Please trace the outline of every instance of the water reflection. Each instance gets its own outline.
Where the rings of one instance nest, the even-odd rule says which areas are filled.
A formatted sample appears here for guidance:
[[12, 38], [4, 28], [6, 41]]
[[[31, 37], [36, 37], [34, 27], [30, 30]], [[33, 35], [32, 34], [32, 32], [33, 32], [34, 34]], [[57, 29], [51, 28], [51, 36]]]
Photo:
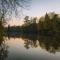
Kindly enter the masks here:
[[46, 36], [41, 35], [43, 36], [37, 35], [39, 36], [35, 35], [28, 35], [26, 36], [27, 35], [21, 37], [25, 39], [23, 39], [25, 42], [25, 46], [28, 50], [29, 48], [29, 46], [34, 47], [38, 47], [39, 46], [47, 51], [51, 53], [55, 53], [59, 51], [60, 51], [60, 39], [59, 35]]
[[16, 36], [12, 36], [10, 37], [9, 35], [9, 40], [11, 37], [16, 38], [22, 38], [22, 39], [24, 42], [24, 47], [27, 49], [32, 48], [36, 47], [35, 48], [39, 46], [43, 49], [44, 49], [49, 52], [51, 53], [55, 53], [59, 51], [60, 51], [60, 36], [59, 38], [60, 35], [56, 34], [55, 34], [51, 36], [38, 35], [32, 34], [33, 35], [29, 34], [31, 35], [24, 34], [26, 35]]
[[39, 40], [39, 45], [47, 51], [51, 53], [55, 53], [59, 51], [60, 51], [60, 37], [58, 36], [40, 36], [38, 42]]
[[[60, 52], [60, 44], [60, 38], [58, 34], [55, 34], [51, 36], [35, 35], [34, 33], [34, 35], [30, 35], [24, 34], [25, 35], [16, 36], [12, 36], [6, 37], [6, 35], [4, 39], [4, 37], [0, 37], [0, 60], [6, 60], [4, 59], [9, 60], [21, 60], [19, 59], [24, 60], [26, 60], [24, 59], [29, 60], [31, 58], [32, 58], [31, 60], [35, 59], [36, 60], [39, 58], [40, 59], [47, 59], [48, 57], [48, 60], [50, 60], [51, 57], [52, 58], [52, 55], [50, 56], [51, 53], [55, 55], [55, 53]], [[56, 54], [55, 58], [53, 57], [55, 59], [56, 57], [57, 59], [59, 55], [60, 55], [60, 53], [59, 54], [58, 56]], [[34, 58], [31, 57], [36, 57]], [[8, 47], [9, 45], [9, 49]], [[52, 59], [51, 59], [52, 60], [54, 60]]]
[[0, 36], [0, 60], [5, 60], [8, 55], [8, 51], [7, 50], [8, 46], [6, 46], [5, 41], [3, 37], [4, 36]]

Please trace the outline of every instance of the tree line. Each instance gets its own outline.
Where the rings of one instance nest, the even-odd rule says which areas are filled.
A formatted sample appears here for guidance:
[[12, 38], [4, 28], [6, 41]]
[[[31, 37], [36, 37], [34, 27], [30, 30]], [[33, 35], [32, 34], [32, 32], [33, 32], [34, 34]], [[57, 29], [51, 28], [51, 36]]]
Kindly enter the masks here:
[[37, 23], [36, 24], [37, 18], [38, 17], [36, 17], [29, 19], [29, 16], [26, 16], [24, 19], [24, 25], [21, 26], [22, 31], [25, 33], [29, 33], [33, 34], [32, 33], [39, 34], [43, 34], [47, 35], [45, 34], [50, 35], [57, 33], [60, 33], [60, 18], [59, 14], [57, 14], [53, 12], [52, 13], [48, 13], [50, 14], [46, 13], [45, 16], [39, 18], [39, 22]]
[[[34, 17], [30, 18], [29, 16], [25, 16], [24, 20], [24, 24], [21, 26], [12, 26], [12, 27], [8, 25], [9, 26], [5, 28], [5, 31], [12, 32], [10, 31], [14, 32], [14, 31], [19, 33], [20, 31], [21, 34], [25, 34], [23, 33], [28, 34], [41, 34], [45, 35], [43, 34], [48, 35], [52, 35], [56, 33], [60, 34], [60, 18], [59, 14], [53, 13], [48, 13], [50, 14], [46, 13], [45, 16], [40, 17], [39, 19], [36, 17]], [[2, 33], [4, 29], [4, 26], [1, 20], [0, 23], [0, 28], [1, 32], [0, 33]], [[38, 23], [36, 22], [38, 19], [39, 22]]]
[[[25, 16], [24, 20], [24, 24], [21, 26], [17, 26], [19, 27], [15, 26], [11, 27], [9, 26], [6, 28], [3, 26], [8, 23], [6, 23], [7, 17], [9, 18], [9, 15], [10, 17], [13, 13], [14, 10], [14, 12], [17, 16], [18, 11], [17, 13], [18, 9], [17, 10], [18, 6], [20, 8], [27, 8], [27, 5], [29, 8], [29, 5], [30, 1], [28, 0], [24, 1], [26, 0], [13, 0], [15, 1], [11, 0], [7, 1], [8, 0], [1, 0], [0, 3], [1, 1], [0, 6], [1, 4], [0, 9], [0, 36], [2, 36], [3, 35], [5, 30], [9, 31], [13, 30], [16, 31], [20, 31], [21, 33], [32, 34], [46, 34], [44, 35], [48, 34], [51, 35], [57, 33], [55, 32], [59, 33], [60, 31], [60, 19], [59, 14], [58, 14], [54, 12], [50, 13], [51, 14], [47, 13], [46, 12], [45, 16], [39, 18], [39, 19], [36, 17], [34, 17], [30, 18], [29, 16]], [[39, 21], [37, 24], [36, 21], [39, 20]]]

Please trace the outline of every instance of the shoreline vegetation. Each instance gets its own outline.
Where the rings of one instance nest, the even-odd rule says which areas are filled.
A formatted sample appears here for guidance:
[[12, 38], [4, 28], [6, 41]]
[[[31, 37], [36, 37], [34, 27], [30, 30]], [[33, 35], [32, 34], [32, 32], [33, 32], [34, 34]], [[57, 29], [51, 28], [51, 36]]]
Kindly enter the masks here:
[[[36, 23], [37, 18], [36, 17], [30, 20], [29, 21], [29, 16], [26, 16], [24, 19], [24, 23], [25, 21], [24, 25], [20, 26], [12, 26], [4, 27], [3, 23], [0, 21], [1, 25], [0, 23], [0, 44], [1, 46], [4, 42], [3, 43], [4, 39], [3, 36], [10, 38], [12, 37], [13, 38], [20, 38], [21, 37], [24, 41], [24, 46], [27, 50], [28, 49], [31, 47], [35, 47], [35, 48], [39, 46], [47, 51], [51, 53], [54, 53], [55, 55], [56, 51], [60, 51], [60, 16], [59, 18], [58, 14], [52, 13], [51, 12], [49, 17], [49, 14], [46, 13], [45, 16], [40, 18], [38, 23]], [[37, 40], [39, 43], [40, 44], [37, 44]]]
[[31, 18], [29, 20], [29, 16], [26, 16], [24, 19], [24, 24], [21, 26], [9, 26], [5, 28], [5, 30], [7, 33], [7, 34], [11, 33], [14, 34], [12, 33], [21, 34], [33, 34], [46, 35], [55, 35], [56, 33], [60, 35], [60, 18], [59, 14], [57, 14], [53, 12], [52, 13], [48, 13], [50, 14], [46, 13], [45, 16], [41, 17], [40, 18], [38, 23], [36, 23], [37, 19], [37, 17]]

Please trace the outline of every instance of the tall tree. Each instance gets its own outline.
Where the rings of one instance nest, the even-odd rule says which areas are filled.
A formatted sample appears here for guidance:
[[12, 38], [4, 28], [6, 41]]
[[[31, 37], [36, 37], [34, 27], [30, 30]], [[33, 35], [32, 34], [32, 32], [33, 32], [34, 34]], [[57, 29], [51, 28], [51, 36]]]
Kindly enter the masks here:
[[[24, 9], [29, 6], [29, 4], [31, 0], [0, 0], [0, 32], [4, 32], [2, 31], [3, 29], [3, 25], [5, 22], [7, 15], [9, 18], [12, 14], [16, 14], [17, 16], [18, 12], [19, 11], [20, 11], [21, 8], [25, 8]], [[1, 36], [2, 34], [3, 33], [0, 34]], [[21, 12], [19, 12], [19, 13], [20, 13]]]
[[48, 29], [47, 30], [50, 28], [50, 19], [47, 13], [46, 12], [44, 23], [44, 29]]

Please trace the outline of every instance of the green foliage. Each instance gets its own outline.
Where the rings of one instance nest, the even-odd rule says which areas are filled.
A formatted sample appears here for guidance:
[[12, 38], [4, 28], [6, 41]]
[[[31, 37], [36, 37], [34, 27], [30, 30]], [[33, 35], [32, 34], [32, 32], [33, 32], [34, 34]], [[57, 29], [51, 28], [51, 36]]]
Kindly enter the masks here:
[[54, 14], [51, 19], [49, 16], [50, 15], [46, 13], [45, 18], [44, 16], [44, 20], [45, 21], [39, 20], [38, 26], [38, 30], [40, 30], [44, 32], [45, 30], [46, 32], [47, 33], [56, 32], [60, 32], [60, 17], [58, 17], [58, 14]]
[[23, 32], [29, 33], [27, 32], [31, 33], [35, 32], [36, 34], [36, 32], [40, 34], [53, 34], [57, 32], [58, 34], [60, 31], [60, 17], [57, 15], [59, 14], [53, 13], [54, 14], [50, 13], [51, 14], [53, 15], [50, 15], [46, 13], [45, 16], [38, 20], [40, 21], [37, 23], [36, 22], [37, 18], [35, 17], [29, 20], [29, 16], [26, 16], [25, 19], [25, 24], [20, 28], [24, 31]]
[[27, 16], [24, 18], [24, 22], [25, 22], [23, 26], [21, 26], [22, 32], [25, 33], [34, 34], [38, 32], [37, 29], [37, 23], [36, 22], [37, 18], [35, 16], [33, 19], [29, 19], [29, 16]]
[[36, 23], [37, 19], [36, 17], [32, 18], [31, 18], [28, 16], [27, 15], [24, 19], [24, 24], [20, 27], [15, 26], [17, 27], [12, 26], [14, 27], [10, 27], [10, 30], [8, 27], [8, 30], [13, 32], [16, 31], [20, 31], [22, 35], [23, 34], [25, 33], [26, 34], [39, 34], [48, 35], [52, 35], [56, 33], [60, 34], [60, 16], [59, 18], [58, 14], [55, 14], [51, 15], [51, 19], [49, 15], [49, 14], [46, 13], [46, 15], [44, 17], [40, 18], [38, 23]]

